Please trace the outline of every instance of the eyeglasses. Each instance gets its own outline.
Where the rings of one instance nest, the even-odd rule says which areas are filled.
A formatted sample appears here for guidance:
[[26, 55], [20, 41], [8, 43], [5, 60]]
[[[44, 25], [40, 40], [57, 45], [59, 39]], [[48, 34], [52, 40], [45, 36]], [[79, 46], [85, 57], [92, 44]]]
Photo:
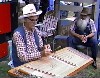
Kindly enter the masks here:
[[27, 18], [31, 21], [34, 22], [38, 21], [38, 19], [33, 19]]
[[82, 15], [80, 16], [87, 17], [87, 15], [86, 15]]

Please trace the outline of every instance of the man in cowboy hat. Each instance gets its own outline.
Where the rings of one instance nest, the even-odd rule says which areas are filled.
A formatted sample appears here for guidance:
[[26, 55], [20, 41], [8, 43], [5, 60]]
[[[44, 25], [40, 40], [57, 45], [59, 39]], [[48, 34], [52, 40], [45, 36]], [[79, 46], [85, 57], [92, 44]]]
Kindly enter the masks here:
[[[24, 7], [23, 6], [22, 12], [23, 10], [23, 15], [20, 16], [19, 19], [24, 19], [24, 21], [23, 26], [19, 26], [14, 32], [13, 37], [12, 52], [12, 58], [14, 67], [16, 67], [23, 64], [27, 62], [33, 61], [38, 59], [45, 55], [44, 49], [43, 46], [43, 42], [41, 37], [41, 33], [40, 32], [35, 26], [37, 23], [38, 15], [39, 15], [43, 12], [40, 10], [38, 11], [37, 12], [35, 7], [34, 4], [29, 4], [27, 5]], [[49, 50], [46, 50], [48, 48], [45, 49], [46, 52]], [[50, 49], [49, 49], [50, 52], [52, 50]]]
[[97, 41], [94, 37], [95, 37], [96, 29], [94, 22], [91, 18], [90, 20], [90, 17], [89, 17], [91, 13], [90, 14], [90, 9], [86, 8], [83, 8], [82, 13], [81, 11], [80, 16], [81, 17], [77, 18], [76, 19], [72, 25], [70, 29], [70, 32], [72, 36], [68, 38], [70, 39], [68, 39], [69, 41], [69, 46], [74, 48], [77, 49], [77, 47], [75, 46], [79, 45], [83, 45], [87, 47], [90, 47], [91, 48], [92, 56], [92, 57], [94, 60], [93, 64], [92, 64], [94, 68], [97, 68], [96, 59], [98, 50]]

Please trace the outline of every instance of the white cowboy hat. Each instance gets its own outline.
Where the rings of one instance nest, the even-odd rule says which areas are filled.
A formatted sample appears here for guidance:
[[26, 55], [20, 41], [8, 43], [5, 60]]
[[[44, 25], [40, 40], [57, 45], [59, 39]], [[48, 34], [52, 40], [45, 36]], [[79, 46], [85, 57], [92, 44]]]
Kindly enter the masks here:
[[30, 4], [26, 5], [24, 8], [23, 6], [22, 12], [23, 10], [23, 15], [20, 16], [19, 19], [22, 19], [26, 17], [35, 16], [39, 15], [43, 12], [40, 10], [38, 11], [37, 12], [35, 7], [34, 4]]

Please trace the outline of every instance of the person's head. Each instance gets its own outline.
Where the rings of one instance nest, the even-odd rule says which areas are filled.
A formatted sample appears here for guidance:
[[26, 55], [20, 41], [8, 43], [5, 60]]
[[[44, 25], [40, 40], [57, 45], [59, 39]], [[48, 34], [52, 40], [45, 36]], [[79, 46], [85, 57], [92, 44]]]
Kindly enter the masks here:
[[30, 4], [26, 5], [24, 8], [23, 6], [22, 12], [23, 10], [23, 15], [20, 16], [19, 19], [24, 19], [24, 26], [26, 26], [26, 28], [30, 29], [34, 28], [37, 22], [38, 16], [39, 15], [43, 12], [40, 10], [41, 11], [36, 11], [36, 9], [34, 5], [35, 4]]
[[80, 13], [80, 17], [77, 22], [77, 26], [82, 30], [84, 30], [86, 27], [88, 23], [90, 18], [89, 15], [91, 14], [89, 8], [83, 8], [82, 12]]
[[80, 14], [80, 18], [84, 20], [91, 15], [91, 9], [87, 8], [84, 7], [81, 12]]

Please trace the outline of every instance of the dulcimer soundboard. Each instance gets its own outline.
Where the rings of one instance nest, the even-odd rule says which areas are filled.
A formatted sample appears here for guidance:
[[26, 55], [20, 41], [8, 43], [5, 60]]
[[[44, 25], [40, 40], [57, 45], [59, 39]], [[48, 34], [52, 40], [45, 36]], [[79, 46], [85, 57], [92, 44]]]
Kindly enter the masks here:
[[19, 77], [23, 76], [23, 77], [27, 75], [28, 76], [37, 76], [37, 78], [39, 77], [42, 78], [62, 78], [71, 76], [75, 75], [75, 74], [88, 66], [92, 63], [93, 63], [93, 59], [87, 55], [83, 54], [85, 53], [79, 52], [79, 51], [74, 49], [70, 47], [66, 47], [66, 48], [61, 49], [50, 55], [46, 57], [42, 57], [41, 59], [27, 63], [20, 66], [12, 69], [8, 71], [8, 74], [15, 77]]

